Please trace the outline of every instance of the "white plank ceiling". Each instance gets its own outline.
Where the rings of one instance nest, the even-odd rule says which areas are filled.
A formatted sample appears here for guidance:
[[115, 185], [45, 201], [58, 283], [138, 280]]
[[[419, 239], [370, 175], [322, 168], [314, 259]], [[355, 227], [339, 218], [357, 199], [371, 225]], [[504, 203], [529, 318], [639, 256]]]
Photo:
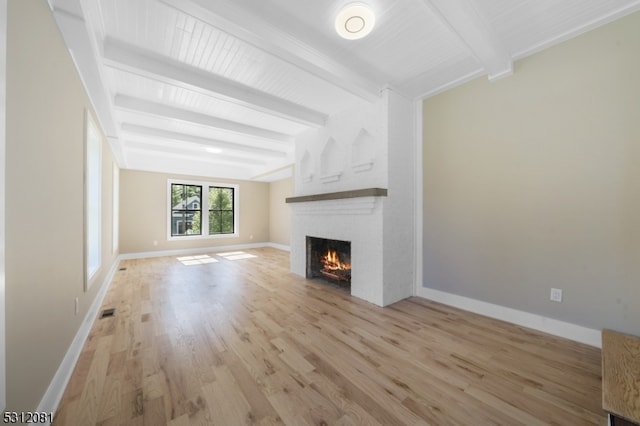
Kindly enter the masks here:
[[422, 99], [479, 76], [495, 79], [512, 75], [514, 61], [601, 25], [640, 10], [640, 0], [365, 0], [376, 12], [376, 27], [366, 39], [349, 41], [341, 39], [334, 31], [334, 18], [346, 0], [48, 0], [54, 15], [120, 166], [124, 168], [215, 177], [270, 181], [285, 176], [294, 158], [295, 136], [307, 129], [322, 126], [331, 115], [359, 102], [375, 102], [383, 88], [390, 87], [411, 99]]

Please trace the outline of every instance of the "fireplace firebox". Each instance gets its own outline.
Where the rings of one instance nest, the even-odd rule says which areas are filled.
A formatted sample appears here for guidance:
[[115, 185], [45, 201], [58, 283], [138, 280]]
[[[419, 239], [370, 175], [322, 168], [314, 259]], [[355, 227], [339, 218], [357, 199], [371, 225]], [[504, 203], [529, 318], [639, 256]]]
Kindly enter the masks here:
[[307, 254], [306, 273], [306, 278], [320, 278], [343, 287], [350, 287], [351, 281], [351, 243], [347, 241], [336, 240], [306, 236], [306, 250]]

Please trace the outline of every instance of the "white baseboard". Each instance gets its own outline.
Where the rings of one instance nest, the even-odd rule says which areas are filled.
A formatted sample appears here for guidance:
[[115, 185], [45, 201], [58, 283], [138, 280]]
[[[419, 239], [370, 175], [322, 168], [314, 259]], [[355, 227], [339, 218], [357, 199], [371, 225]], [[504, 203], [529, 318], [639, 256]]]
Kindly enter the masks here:
[[169, 250], [164, 250], [145, 252], [126, 253], [121, 255], [121, 259], [136, 259], [157, 257], [170, 256], [174, 256], [211, 253], [247, 249], [265, 247], [270, 243], [252, 243], [250, 244], [243, 244], [223, 246], [219, 246], [196, 248]]
[[125, 260], [169, 256], [182, 256], [198, 254], [212, 253], [265, 247], [271, 247], [287, 251], [290, 251], [289, 246], [269, 242], [267, 243], [256, 243], [221, 246], [169, 250], [129, 253], [121, 254], [120, 258]]
[[269, 242], [271, 243], [267, 243], [266, 246], [281, 250], [285, 251], [290, 252], [290, 246]]
[[421, 297], [458, 308], [518, 325], [554, 335], [596, 347], [601, 348], [601, 331], [565, 322], [522, 311], [465, 297], [428, 288], [416, 287], [416, 296]]
[[36, 412], [50, 412], [55, 413], [63, 395], [94, 322], [115, 273], [118, 269], [121, 258], [117, 256], [109, 272], [102, 283], [98, 292], [72, 342], [38, 406]]

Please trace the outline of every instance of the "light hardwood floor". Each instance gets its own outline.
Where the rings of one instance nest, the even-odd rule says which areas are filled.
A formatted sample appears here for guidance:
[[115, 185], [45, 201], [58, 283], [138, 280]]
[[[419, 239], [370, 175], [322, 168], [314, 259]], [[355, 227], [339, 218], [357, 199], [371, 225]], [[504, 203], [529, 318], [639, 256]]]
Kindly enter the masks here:
[[322, 281], [308, 280], [289, 273], [289, 254], [272, 248], [246, 250], [240, 256], [212, 254], [192, 262], [214, 262], [185, 265], [175, 257], [123, 261], [102, 306], [117, 308], [116, 317], [96, 320], [55, 418], [55, 425], [189, 425], [196, 424], [381, 425], [410, 424], [453, 425], [570, 425], [607, 424], [601, 407], [601, 350], [413, 297], [386, 308], [376, 307]]

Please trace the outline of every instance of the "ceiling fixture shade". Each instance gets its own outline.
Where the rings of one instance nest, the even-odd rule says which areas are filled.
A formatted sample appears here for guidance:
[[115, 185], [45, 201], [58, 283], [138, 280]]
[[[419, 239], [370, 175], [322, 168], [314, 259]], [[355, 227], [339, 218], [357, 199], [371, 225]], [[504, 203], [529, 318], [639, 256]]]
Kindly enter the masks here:
[[335, 28], [337, 33], [342, 37], [349, 40], [354, 40], [362, 38], [369, 34], [372, 30], [375, 24], [375, 16], [372, 10], [367, 4], [360, 2], [354, 2], [346, 5], [338, 14], [335, 21]]

